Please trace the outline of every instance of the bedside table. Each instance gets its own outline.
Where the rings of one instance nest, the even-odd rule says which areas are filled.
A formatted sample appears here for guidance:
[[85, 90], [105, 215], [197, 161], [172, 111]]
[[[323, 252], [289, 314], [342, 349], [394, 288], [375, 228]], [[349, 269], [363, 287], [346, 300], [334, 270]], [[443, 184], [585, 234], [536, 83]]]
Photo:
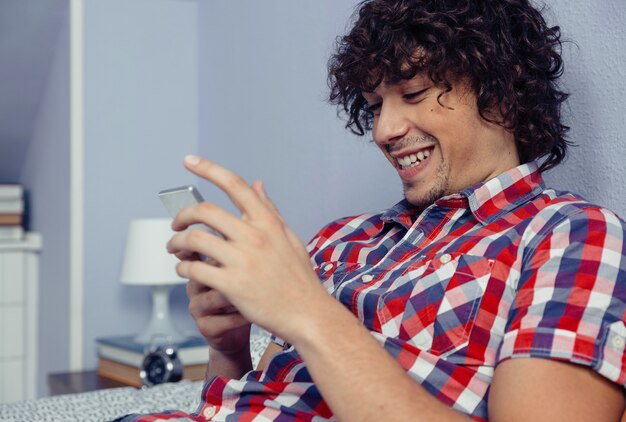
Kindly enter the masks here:
[[94, 371], [88, 371], [72, 372], [49, 374], [48, 379], [49, 394], [52, 396], [63, 394], [72, 394], [111, 388], [129, 387], [129, 385], [100, 376]]

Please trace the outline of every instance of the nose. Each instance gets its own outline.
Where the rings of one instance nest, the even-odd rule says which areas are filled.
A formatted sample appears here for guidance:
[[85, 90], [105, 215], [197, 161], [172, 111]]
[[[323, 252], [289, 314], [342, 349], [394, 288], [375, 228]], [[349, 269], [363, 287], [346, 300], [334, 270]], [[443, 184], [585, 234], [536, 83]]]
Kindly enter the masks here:
[[373, 129], [373, 136], [377, 143], [382, 144], [389, 144], [404, 138], [407, 134], [410, 127], [410, 123], [408, 119], [402, 111], [402, 107], [399, 107], [389, 102], [387, 102], [382, 104], [379, 115], [375, 119]]

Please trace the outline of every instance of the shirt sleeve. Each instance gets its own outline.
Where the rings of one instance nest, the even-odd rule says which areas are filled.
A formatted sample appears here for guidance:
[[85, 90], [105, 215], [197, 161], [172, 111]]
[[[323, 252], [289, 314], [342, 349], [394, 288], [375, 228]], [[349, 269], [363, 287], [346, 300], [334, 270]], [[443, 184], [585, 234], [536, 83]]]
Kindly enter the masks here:
[[626, 387], [626, 356], [625, 352], [626, 334], [625, 318], [626, 312], [626, 254], [624, 242], [626, 230], [625, 223], [608, 210], [597, 207], [587, 207], [565, 216], [553, 215], [530, 227], [531, 233], [526, 240], [515, 298], [510, 311], [502, 343], [498, 352], [498, 362], [514, 357], [537, 357], [561, 360], [587, 366], [614, 382]]

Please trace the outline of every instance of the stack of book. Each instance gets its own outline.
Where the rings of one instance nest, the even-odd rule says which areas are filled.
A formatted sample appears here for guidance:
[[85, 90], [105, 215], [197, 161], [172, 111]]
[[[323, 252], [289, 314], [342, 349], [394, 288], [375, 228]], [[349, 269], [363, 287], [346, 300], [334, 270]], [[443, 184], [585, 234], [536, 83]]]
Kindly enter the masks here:
[[[121, 382], [139, 388], [142, 384], [139, 373], [144, 357], [148, 350], [145, 344], [133, 342], [133, 336], [118, 336], [116, 337], [104, 337], [96, 339], [98, 358], [98, 366], [97, 373], [101, 376]], [[201, 337], [192, 336], [182, 342], [173, 344], [178, 351], [178, 356], [184, 367], [183, 378], [195, 381], [204, 380], [206, 372], [209, 352], [206, 340]]]
[[23, 239], [24, 235], [23, 227], [24, 199], [23, 186], [16, 184], [0, 184], [0, 242], [9, 241], [19, 241]]

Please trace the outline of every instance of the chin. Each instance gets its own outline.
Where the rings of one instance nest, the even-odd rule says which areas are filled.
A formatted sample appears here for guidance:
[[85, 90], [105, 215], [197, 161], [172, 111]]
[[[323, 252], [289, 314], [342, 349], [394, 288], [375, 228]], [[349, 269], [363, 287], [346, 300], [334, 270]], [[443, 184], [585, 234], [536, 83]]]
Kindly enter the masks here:
[[434, 187], [429, 190], [417, 189], [414, 187], [406, 186], [405, 184], [404, 190], [404, 194], [405, 198], [409, 203], [418, 208], [423, 209], [429, 206], [442, 197], [445, 196], [445, 190]]
[[432, 199], [424, 195], [406, 194], [405, 195], [405, 199], [412, 205], [418, 208], [423, 209], [427, 207], [433, 203], [437, 199]]

